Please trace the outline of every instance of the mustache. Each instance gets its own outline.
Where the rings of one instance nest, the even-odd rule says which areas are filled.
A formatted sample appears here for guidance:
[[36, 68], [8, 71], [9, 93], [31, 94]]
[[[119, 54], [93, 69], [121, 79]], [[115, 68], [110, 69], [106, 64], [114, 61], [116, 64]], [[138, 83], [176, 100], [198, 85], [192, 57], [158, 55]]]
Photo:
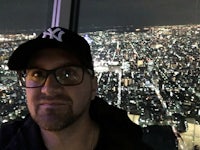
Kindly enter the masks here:
[[42, 100], [55, 100], [60, 99], [58, 100], [72, 101], [72, 99], [68, 96], [60, 94], [54, 95], [47, 95], [43, 94], [39, 96], [39, 99]]

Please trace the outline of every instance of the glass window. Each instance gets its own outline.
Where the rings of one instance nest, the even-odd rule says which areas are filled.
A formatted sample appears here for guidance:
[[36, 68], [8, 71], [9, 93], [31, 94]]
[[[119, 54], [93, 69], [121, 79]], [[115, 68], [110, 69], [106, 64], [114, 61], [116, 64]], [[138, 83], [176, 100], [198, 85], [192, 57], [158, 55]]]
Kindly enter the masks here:
[[109, 0], [105, 1], [99, 0], [82, 0], [80, 7], [79, 25], [78, 30], [88, 41], [91, 46], [93, 54], [95, 68], [98, 78], [99, 86], [98, 95], [103, 98], [111, 104], [121, 108], [127, 110], [131, 119], [143, 127], [150, 125], [169, 125], [173, 127], [174, 131], [182, 136], [179, 143], [182, 147], [186, 145], [190, 149], [196, 144], [200, 143], [199, 127], [200, 119], [200, 60], [199, 56], [200, 42], [200, 0], [170, 0], [164, 1], [156, 0], [152, 1], [146, 0]]
[[25, 96], [24, 91], [19, 87], [16, 74], [14, 72], [8, 71], [7, 62], [8, 58], [13, 50], [21, 43], [27, 40], [35, 37], [38, 33], [51, 26], [52, 15], [53, 9], [53, 1], [49, 0], [44, 0], [40, 1], [38, 0], [34, 1], [30, 0], [20, 0], [14, 1], [0, 0], [0, 21], [1, 19], [0, 28], [0, 123], [15, 119], [19, 117], [25, 117], [27, 110], [26, 111]]
[[0, 32], [5, 34], [6, 33], [32, 33], [37, 31], [41, 31], [41, 30], [46, 28], [46, 27], [51, 25], [52, 14], [53, 6], [53, 1], [47, 0], [40, 1], [36, 0], [37, 1], [27, 0], [20, 0], [13, 2], [14, 1], [1, 0], [0, 3], [0, 20], [2, 20], [0, 24]]

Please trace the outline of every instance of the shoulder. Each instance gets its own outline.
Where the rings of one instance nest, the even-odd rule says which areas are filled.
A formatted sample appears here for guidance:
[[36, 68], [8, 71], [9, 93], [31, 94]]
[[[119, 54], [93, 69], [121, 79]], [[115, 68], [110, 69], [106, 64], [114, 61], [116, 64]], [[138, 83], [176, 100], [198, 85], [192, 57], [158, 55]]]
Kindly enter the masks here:
[[3, 124], [2, 125], [0, 129], [0, 150], [4, 149], [15, 150], [23, 150], [27, 149], [31, 150], [40, 149], [46, 149], [41, 135], [40, 132], [39, 126], [34, 122], [30, 116], [27, 116], [26, 118], [19, 121], [14, 121], [13, 123], [9, 123]]
[[100, 128], [100, 137], [98, 145], [103, 145], [103, 148], [100, 149], [124, 149], [128, 150], [134, 148], [144, 150], [149, 150], [151, 149], [144, 145], [143, 138], [142, 139], [143, 133], [142, 128], [138, 125], [132, 122], [129, 118], [126, 111], [118, 108], [114, 106], [107, 104], [104, 100], [97, 98], [92, 102], [90, 110], [90, 114], [93, 120], [97, 122]]
[[24, 120], [17, 120], [19, 121], [9, 122], [1, 124], [0, 129], [0, 142], [4, 141], [3, 142], [9, 141], [10, 137], [11, 139], [13, 135], [17, 133], [18, 129], [24, 124]]
[[0, 149], [1, 149], [10, 143], [12, 140], [13, 139], [18, 135], [19, 135], [19, 134], [23, 128], [29, 128], [30, 120], [28, 116], [27, 118], [19, 120], [16, 120], [14, 121], [1, 124], [0, 129]]
[[95, 121], [100, 125], [104, 127], [108, 127], [126, 130], [137, 132], [141, 137], [142, 133], [142, 128], [138, 125], [132, 122], [129, 118], [126, 111], [114, 106], [110, 105], [102, 99], [96, 97], [96, 99], [92, 101], [90, 109], [90, 114], [91, 118]]

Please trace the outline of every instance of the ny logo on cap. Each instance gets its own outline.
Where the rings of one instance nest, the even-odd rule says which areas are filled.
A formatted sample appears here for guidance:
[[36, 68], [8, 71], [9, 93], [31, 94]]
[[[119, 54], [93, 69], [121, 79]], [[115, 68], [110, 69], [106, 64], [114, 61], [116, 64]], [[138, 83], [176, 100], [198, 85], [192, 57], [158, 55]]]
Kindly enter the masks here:
[[65, 32], [60, 29], [61, 28], [57, 28], [53, 29], [49, 28], [47, 31], [43, 32], [43, 34], [42, 38], [47, 38], [48, 35], [49, 37], [49, 39], [56, 39], [58, 41], [62, 42], [63, 40], [62, 41], [62, 36]]

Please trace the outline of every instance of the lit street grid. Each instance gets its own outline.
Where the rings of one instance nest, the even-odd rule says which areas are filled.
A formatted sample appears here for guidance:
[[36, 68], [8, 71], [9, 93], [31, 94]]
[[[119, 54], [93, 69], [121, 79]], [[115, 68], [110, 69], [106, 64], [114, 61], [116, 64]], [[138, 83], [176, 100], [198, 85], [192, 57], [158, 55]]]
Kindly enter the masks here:
[[[95, 69], [99, 84], [98, 91], [98, 95], [106, 100], [110, 105], [114, 105], [123, 109], [131, 114], [138, 115], [138, 124], [143, 127], [156, 124], [167, 125], [171, 125], [181, 132], [183, 137], [183, 141], [190, 147], [199, 143], [199, 125], [193, 126], [186, 118], [193, 118], [196, 124], [200, 123], [200, 33], [200, 25], [189, 25], [187, 26], [165, 26], [140, 29], [131, 31], [131, 27], [124, 27], [110, 30], [81, 33], [90, 44], [93, 56]], [[16, 35], [0, 35], [0, 112], [0, 122], [6, 122], [21, 117], [23, 118], [27, 113], [24, 93], [18, 83], [15, 73], [8, 71], [7, 65], [7, 60], [12, 51], [22, 42], [35, 37], [35, 34], [30, 35], [18, 34]], [[188, 124], [188, 129], [186, 124]]]

